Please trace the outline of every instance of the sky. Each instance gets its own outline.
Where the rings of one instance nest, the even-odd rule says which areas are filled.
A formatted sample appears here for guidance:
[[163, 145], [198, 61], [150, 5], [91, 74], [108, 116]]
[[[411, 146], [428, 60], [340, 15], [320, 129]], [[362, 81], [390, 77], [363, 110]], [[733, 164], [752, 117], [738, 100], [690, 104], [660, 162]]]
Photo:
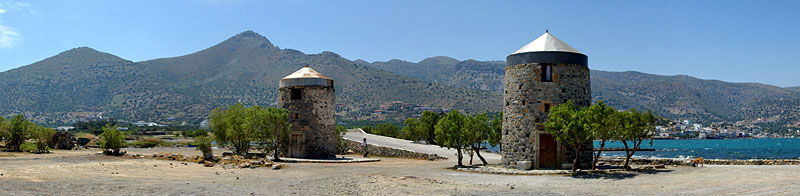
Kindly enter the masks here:
[[0, 0], [0, 72], [33, 63], [72, 48], [86, 46], [134, 61], [139, 61], [185, 55], [207, 48], [243, 31], [251, 30], [266, 37], [277, 47], [295, 49], [310, 54], [331, 51], [351, 60], [361, 59], [371, 62], [398, 59], [414, 62], [433, 56], [447, 56], [462, 60], [500, 60], [539, 36], [546, 30], [588, 56], [590, 69], [613, 71], [634, 71], [663, 75], [684, 75], [733, 82], [756, 82], [785, 87], [800, 86], [800, 67], [796, 57], [800, 55], [800, 1], [664, 1], [431, 1], [427, 0], [389, 1], [329, 1], [319, 0], [269, 1], [209, 0], [181, 1], [109, 1], [91, 0], [69, 1], [24, 1]]

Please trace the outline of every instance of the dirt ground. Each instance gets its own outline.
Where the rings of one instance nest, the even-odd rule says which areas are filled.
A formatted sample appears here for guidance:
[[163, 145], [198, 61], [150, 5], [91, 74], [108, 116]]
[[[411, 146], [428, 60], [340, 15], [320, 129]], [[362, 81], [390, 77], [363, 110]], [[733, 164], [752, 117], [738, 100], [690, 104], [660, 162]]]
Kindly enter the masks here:
[[[392, 158], [381, 158], [381, 162], [359, 163], [288, 163], [288, 168], [277, 170], [267, 168], [245, 169], [232, 169], [219, 166], [208, 168], [198, 164], [149, 159], [129, 159], [96, 155], [97, 149], [77, 151], [56, 151], [50, 154], [10, 153], [0, 152], [0, 195], [800, 195], [800, 166], [719, 166], [707, 165], [703, 168], [681, 167], [669, 167], [656, 172], [577, 176], [519, 176], [472, 173], [451, 170], [454, 160], [433, 161]], [[196, 150], [185, 148], [156, 148], [152, 149], [126, 149], [131, 153], [150, 155], [156, 152], [177, 153], [187, 155], [197, 154]]]

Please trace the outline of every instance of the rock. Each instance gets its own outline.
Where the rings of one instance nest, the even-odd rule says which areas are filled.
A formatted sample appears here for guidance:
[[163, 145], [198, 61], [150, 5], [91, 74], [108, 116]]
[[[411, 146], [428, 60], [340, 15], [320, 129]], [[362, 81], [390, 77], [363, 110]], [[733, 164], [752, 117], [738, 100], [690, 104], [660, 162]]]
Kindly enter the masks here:
[[214, 167], [215, 165], [215, 163], [210, 161], [206, 161], [205, 163], [204, 161], [204, 166], [207, 167]]
[[272, 164], [272, 169], [274, 170], [278, 170], [283, 168], [284, 167], [283, 164], [274, 164], [273, 166]]
[[520, 170], [530, 170], [531, 166], [531, 161], [517, 161], [516, 166], [517, 164], [517, 169]]
[[347, 154], [355, 154], [355, 152], [353, 150], [349, 149], [348, 151], [347, 149]]
[[238, 168], [249, 168], [251, 165], [249, 163], [245, 162], [241, 162], [238, 166], [240, 167]]
[[654, 167], [657, 169], [663, 169], [667, 167], [663, 164], [659, 164], [661, 165], [655, 165]]

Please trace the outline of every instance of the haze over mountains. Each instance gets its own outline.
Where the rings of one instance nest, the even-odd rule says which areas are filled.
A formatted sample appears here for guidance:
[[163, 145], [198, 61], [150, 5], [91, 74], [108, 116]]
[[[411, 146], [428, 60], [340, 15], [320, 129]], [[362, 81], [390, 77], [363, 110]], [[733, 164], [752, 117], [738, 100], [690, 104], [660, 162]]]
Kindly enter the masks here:
[[[276, 48], [267, 38], [248, 30], [207, 49], [183, 56], [135, 62], [85, 47], [72, 49], [33, 64], [0, 73], [0, 115], [22, 113], [34, 120], [56, 124], [65, 123], [79, 116], [97, 114], [132, 121], [142, 120], [163, 122], [174, 118], [173, 123], [184, 122], [194, 125], [205, 119], [213, 108], [238, 102], [268, 106], [276, 102], [278, 80], [307, 64], [336, 81], [337, 113], [340, 119], [361, 119], [369, 115], [376, 106], [394, 101], [431, 106], [435, 108], [464, 110], [469, 113], [502, 110], [502, 85], [506, 62], [492, 61], [459, 60], [440, 56], [428, 58], [416, 63], [397, 60], [370, 63], [362, 60], [351, 61], [331, 52], [316, 54], [305, 54], [297, 50]], [[593, 101], [602, 100], [619, 109], [652, 109], [656, 114], [673, 119], [690, 119], [701, 122], [752, 120], [761, 118], [772, 126], [797, 125], [800, 108], [800, 87], [785, 88], [753, 83], [733, 83], [711, 80], [703, 80], [687, 76], [663, 76], [634, 72], [611, 72], [592, 70], [591, 75]]]

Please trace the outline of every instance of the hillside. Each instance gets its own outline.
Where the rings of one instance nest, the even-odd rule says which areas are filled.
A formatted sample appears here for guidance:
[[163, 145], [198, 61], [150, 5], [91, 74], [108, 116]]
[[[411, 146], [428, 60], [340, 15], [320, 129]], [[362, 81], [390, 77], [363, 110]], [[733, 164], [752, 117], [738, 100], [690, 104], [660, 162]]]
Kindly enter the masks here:
[[[800, 87], [785, 88], [753, 83], [732, 83], [714, 80], [705, 80], [683, 75], [673, 76], [664, 76], [634, 72], [612, 72], [591, 70], [592, 96], [594, 101], [601, 100], [619, 109], [635, 108], [640, 109], [650, 109], [659, 115], [673, 119], [689, 119], [703, 123], [725, 121], [755, 120], [759, 118], [782, 119], [788, 124], [796, 123], [800, 117], [790, 111], [800, 111]], [[502, 92], [505, 62], [496, 61], [485, 62], [470, 60], [456, 62], [452, 61], [431, 61], [427, 59], [417, 63], [395, 60], [384, 62], [373, 62], [371, 66], [403, 75], [465, 88]], [[431, 57], [435, 59], [444, 59], [448, 57]], [[447, 71], [440, 71], [433, 69], [438, 67]]]
[[212, 47], [189, 55], [138, 62], [131, 62], [112, 55], [84, 47], [70, 50], [36, 63], [0, 73], [0, 87], [11, 90], [0, 93], [0, 102], [9, 104], [0, 105], [0, 114], [22, 113], [40, 122], [63, 123], [83, 115], [101, 115], [134, 121], [141, 120], [162, 122], [171, 117], [177, 119], [172, 123], [186, 122], [197, 125], [213, 108], [237, 102], [248, 104], [270, 105], [276, 102], [277, 83], [280, 79], [307, 64], [336, 81], [337, 115], [345, 119], [359, 119], [371, 113], [373, 107], [395, 101], [446, 109], [454, 108], [472, 112], [501, 109], [499, 94], [483, 91], [458, 88], [400, 75], [356, 63], [331, 52], [324, 52], [320, 54], [305, 54], [297, 50], [276, 48], [264, 37], [248, 30]]

